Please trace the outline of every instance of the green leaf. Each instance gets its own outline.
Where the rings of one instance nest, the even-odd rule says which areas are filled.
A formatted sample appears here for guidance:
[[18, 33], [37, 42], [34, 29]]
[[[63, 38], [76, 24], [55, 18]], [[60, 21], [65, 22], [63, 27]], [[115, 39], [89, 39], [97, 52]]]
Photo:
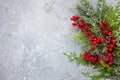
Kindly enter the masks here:
[[90, 43], [85, 44], [82, 48], [83, 51], [85, 51], [88, 50], [86, 51], [90, 50], [90, 46], [92, 46], [92, 44]]
[[94, 75], [92, 76], [92, 80], [98, 80], [102, 79], [105, 75], [106, 74], [104, 70], [102, 70], [98, 75]]
[[92, 77], [92, 75], [90, 73], [84, 72], [82, 74], [87, 77]]
[[88, 40], [86, 36], [83, 32], [78, 32], [80, 33], [77, 33], [74, 35], [75, 39], [82, 43], [87, 43], [88, 41], [86, 40]]
[[68, 53], [62, 53], [65, 55], [69, 58], [69, 61], [72, 61], [77, 59], [78, 58], [76, 54], [71, 52], [72, 53], [66, 54]]
[[84, 64], [88, 64], [88, 61], [85, 61], [84, 58], [83, 54], [80, 54], [78, 58], [76, 58], [76, 63], [77, 65], [81, 64], [86, 65]]
[[113, 68], [109, 66], [109, 65], [105, 63], [106, 62], [101, 60], [100, 62], [102, 67], [103, 65], [103, 67], [106, 71], [107, 73], [111, 73], [113, 70]]

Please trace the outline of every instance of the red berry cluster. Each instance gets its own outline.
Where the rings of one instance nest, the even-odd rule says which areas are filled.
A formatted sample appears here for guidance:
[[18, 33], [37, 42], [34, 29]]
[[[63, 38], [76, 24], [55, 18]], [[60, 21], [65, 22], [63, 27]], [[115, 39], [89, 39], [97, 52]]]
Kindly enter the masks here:
[[96, 45], [101, 44], [99, 43], [104, 43], [105, 42], [104, 38], [100, 37], [101, 36], [96, 36], [93, 34], [89, 36], [88, 40], [91, 44], [92, 43], [91, 49], [94, 50]]
[[89, 61], [97, 63], [97, 64], [101, 62], [99, 61], [102, 60], [106, 61], [106, 63], [108, 63], [111, 67], [113, 63], [114, 58], [113, 60], [113, 57], [112, 52], [113, 52], [116, 42], [115, 43], [114, 35], [112, 33], [112, 29], [109, 28], [110, 24], [107, 22], [105, 22], [105, 21], [100, 24], [100, 28], [105, 38], [105, 39], [100, 36], [95, 36], [92, 32], [89, 27], [85, 22], [85, 21], [80, 19], [79, 16], [74, 16], [70, 19], [73, 21], [72, 25], [75, 26], [77, 26], [81, 31], [85, 33], [88, 38], [88, 41], [92, 44], [91, 49], [92, 50], [94, 50], [96, 46], [102, 43], [102, 44], [106, 43], [108, 44], [107, 49], [103, 52], [102, 56], [101, 54], [96, 54], [98, 55], [94, 54], [92, 56], [90, 52], [84, 52], [84, 59]]
[[84, 59], [87, 60], [91, 61], [92, 62], [96, 62], [96, 58], [92, 55], [91, 54], [90, 52], [84, 52]]
[[85, 50], [84, 55], [84, 59], [91, 62], [98, 64], [100, 63], [100, 60], [104, 60], [104, 58], [103, 58], [99, 55], [93, 55], [89, 52], [86, 52]]
[[107, 45], [107, 49], [105, 50], [104, 54], [106, 57], [105, 56], [105, 60], [111, 67], [113, 64], [113, 60], [114, 60], [113, 56], [112, 52], [113, 53], [115, 45], [116, 45], [116, 42], [113, 34], [112, 33], [112, 29], [108, 27], [111, 25], [109, 23], [104, 21], [104, 23], [103, 21], [100, 25], [100, 28], [105, 37]]

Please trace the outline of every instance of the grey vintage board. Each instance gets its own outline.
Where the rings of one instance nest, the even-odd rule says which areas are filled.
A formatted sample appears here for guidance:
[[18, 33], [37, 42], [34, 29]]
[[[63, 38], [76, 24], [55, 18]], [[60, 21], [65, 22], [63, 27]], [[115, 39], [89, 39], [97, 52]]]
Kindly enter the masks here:
[[[69, 63], [67, 58], [61, 53], [66, 52], [75, 52], [79, 54], [81, 52], [80, 47], [81, 46], [78, 42], [74, 40], [73, 35], [75, 31], [76, 30], [71, 27], [71, 21], [68, 19], [77, 12], [74, 9], [77, 4], [79, 4], [79, 0], [0, 0], [0, 80], [91, 80], [88, 78], [83, 76], [81, 73], [82, 72], [89, 69], [81, 65], [81, 66], [77, 67], [75, 63], [76, 62], [73, 62]], [[116, 4], [117, 0], [107, 0], [108, 4]], [[97, 1], [98, 0], [89, 0], [94, 7]]]

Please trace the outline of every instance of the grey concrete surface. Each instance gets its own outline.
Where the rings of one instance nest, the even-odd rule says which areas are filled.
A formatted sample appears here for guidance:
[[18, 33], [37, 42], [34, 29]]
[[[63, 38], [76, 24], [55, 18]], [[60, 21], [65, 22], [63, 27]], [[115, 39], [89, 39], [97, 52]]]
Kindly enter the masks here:
[[[73, 35], [75, 31], [76, 30], [71, 27], [71, 21], [68, 19], [75, 13], [74, 9], [77, 3], [78, 5], [79, 1], [80, 0], [0, 0], [0, 80], [91, 80], [88, 78], [84, 76], [80, 73], [88, 69], [83, 66], [76, 66], [75, 62], [73, 62], [69, 63], [67, 58], [61, 53], [66, 52], [75, 52], [79, 54], [81, 52], [80, 47], [81, 46], [78, 42], [74, 40]], [[117, 0], [107, 0], [109, 4], [116, 4]], [[88, 0], [92, 3], [94, 6], [97, 0]]]

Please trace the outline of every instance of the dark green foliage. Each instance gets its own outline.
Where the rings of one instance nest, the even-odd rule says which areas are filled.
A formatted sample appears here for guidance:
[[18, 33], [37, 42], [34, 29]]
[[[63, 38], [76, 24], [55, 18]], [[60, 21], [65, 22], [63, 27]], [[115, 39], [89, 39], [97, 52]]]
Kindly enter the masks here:
[[106, 12], [107, 14], [108, 7], [105, 2], [105, 0], [98, 0], [98, 2], [96, 6], [97, 8], [95, 11], [93, 7], [88, 0], [81, 0], [81, 4], [76, 7], [78, 8], [76, 8], [78, 12], [78, 15], [82, 17], [80, 18], [83, 18], [87, 23], [88, 24], [92, 27], [97, 27], [98, 26], [100, 22], [105, 20]]
[[[78, 8], [76, 8], [78, 12], [78, 15], [86, 21], [87, 21], [87, 22], [90, 26], [94, 26], [96, 21], [95, 19], [98, 19], [92, 16], [96, 15], [95, 11], [88, 1], [86, 0], [81, 0], [81, 4], [76, 7]], [[91, 21], [91, 19], [92, 19], [92, 20]]]
[[119, 1], [115, 7], [111, 6], [110, 5], [106, 11], [107, 12], [105, 20], [109, 22], [110, 22], [111, 26], [111, 27], [113, 30], [114, 35], [117, 35], [118, 32], [120, 27], [120, 3]]

